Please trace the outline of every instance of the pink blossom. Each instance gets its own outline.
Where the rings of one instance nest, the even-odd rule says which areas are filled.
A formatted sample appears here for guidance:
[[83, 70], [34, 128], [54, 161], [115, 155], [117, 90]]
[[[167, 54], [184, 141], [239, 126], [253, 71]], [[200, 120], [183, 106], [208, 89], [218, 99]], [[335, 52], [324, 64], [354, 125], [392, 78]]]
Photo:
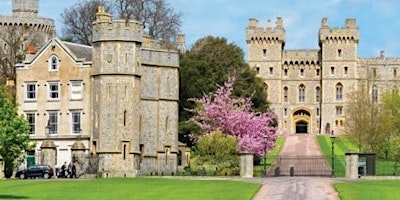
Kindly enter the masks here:
[[223, 134], [235, 136], [238, 141], [238, 149], [241, 151], [248, 151], [253, 153], [256, 155], [263, 155], [265, 150], [269, 150], [274, 147], [276, 138], [276, 129], [272, 125], [276, 117], [273, 113], [269, 112], [263, 113], [254, 112], [251, 107], [252, 106], [251, 97], [247, 98], [239, 98], [235, 99], [231, 98], [233, 90], [234, 78], [230, 77], [226, 83], [222, 86], [218, 86], [216, 93], [205, 94], [202, 98], [196, 99], [188, 99], [198, 104], [197, 109], [187, 110], [196, 114], [190, 119], [195, 123], [206, 133], [218, 130], [220, 130]]

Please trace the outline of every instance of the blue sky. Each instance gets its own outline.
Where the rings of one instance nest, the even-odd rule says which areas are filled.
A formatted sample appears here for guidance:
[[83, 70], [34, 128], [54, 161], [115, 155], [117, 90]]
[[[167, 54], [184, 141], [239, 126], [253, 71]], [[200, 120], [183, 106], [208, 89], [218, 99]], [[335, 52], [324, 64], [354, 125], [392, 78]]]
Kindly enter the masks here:
[[[173, 8], [183, 13], [183, 22], [182, 31], [186, 36], [188, 48], [199, 38], [209, 35], [224, 37], [242, 48], [246, 52], [245, 32], [249, 18], [257, 18], [261, 26], [265, 27], [268, 19], [275, 21], [276, 17], [282, 17], [286, 33], [286, 44], [285, 49], [318, 49], [318, 31], [323, 17], [328, 17], [329, 27], [342, 27], [346, 18], [357, 18], [357, 24], [360, 29], [360, 39], [358, 51], [359, 57], [376, 57], [382, 49], [387, 56], [400, 57], [400, 2], [396, 0], [167, 0]], [[53, 18], [56, 22], [57, 32], [61, 34], [60, 29], [61, 25], [60, 13], [64, 10], [80, 0], [40, 0], [40, 16]], [[0, 0], [0, 14], [11, 14], [11, 0]]]

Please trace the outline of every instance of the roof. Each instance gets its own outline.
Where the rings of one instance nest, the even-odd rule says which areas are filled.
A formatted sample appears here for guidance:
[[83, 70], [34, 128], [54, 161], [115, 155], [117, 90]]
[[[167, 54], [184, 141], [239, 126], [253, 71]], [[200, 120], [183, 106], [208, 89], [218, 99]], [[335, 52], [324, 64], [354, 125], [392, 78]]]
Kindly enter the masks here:
[[62, 41], [62, 42], [76, 57], [85, 59], [87, 61], [92, 61], [92, 55], [93, 47], [85, 45], [68, 42]]

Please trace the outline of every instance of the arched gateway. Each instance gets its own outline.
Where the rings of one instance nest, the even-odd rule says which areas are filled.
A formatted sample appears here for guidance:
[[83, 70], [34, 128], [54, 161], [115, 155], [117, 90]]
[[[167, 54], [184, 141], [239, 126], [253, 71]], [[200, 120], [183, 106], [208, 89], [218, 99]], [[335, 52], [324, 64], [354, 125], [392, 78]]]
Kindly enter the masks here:
[[310, 133], [311, 127], [311, 116], [310, 112], [304, 109], [297, 109], [293, 114], [293, 122], [292, 126], [294, 131], [295, 131], [295, 134], [305, 134]]

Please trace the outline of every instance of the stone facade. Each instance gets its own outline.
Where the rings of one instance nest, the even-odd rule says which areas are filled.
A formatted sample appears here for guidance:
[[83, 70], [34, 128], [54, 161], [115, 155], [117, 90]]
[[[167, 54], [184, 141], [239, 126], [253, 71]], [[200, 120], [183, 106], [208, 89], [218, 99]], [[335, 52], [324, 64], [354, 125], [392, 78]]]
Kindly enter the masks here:
[[246, 39], [248, 47], [248, 61], [250, 66], [255, 69], [258, 75], [264, 80], [271, 108], [278, 116], [279, 134], [307, 133], [314, 134], [324, 133], [335, 134], [342, 134], [345, 121], [345, 109], [351, 93], [364, 87], [370, 92], [372, 98], [379, 102], [379, 95], [389, 88], [393, 88], [399, 75], [400, 58], [386, 58], [383, 51], [379, 57], [373, 58], [358, 58], [357, 53], [359, 38], [359, 31], [355, 19], [347, 19], [343, 28], [331, 28], [326, 18], [322, 19], [318, 35], [319, 49], [285, 49], [285, 31], [282, 18], [277, 18], [275, 27], [269, 19], [266, 28], [260, 27], [256, 19], [250, 19], [246, 32]]
[[[93, 47], [65, 42], [54, 37], [34, 55], [29, 55], [23, 63], [17, 65], [17, 101], [21, 105], [18, 112], [28, 117], [32, 128], [31, 140], [37, 143], [34, 155], [42, 156], [40, 147], [43, 142], [52, 139], [56, 147], [55, 166], [59, 167], [65, 162], [80, 162], [82, 170], [89, 161], [81, 160], [85, 157], [98, 159], [95, 164], [104, 177], [133, 177], [140, 174], [165, 175], [175, 174], [179, 167], [178, 163], [179, 145], [178, 140], [179, 52], [160, 48], [157, 42], [144, 35], [143, 25], [135, 21], [115, 20], [100, 7], [96, 20], [93, 24]], [[50, 126], [50, 133], [46, 134], [46, 128]], [[40, 159], [36, 159], [35, 163], [40, 163]]]

